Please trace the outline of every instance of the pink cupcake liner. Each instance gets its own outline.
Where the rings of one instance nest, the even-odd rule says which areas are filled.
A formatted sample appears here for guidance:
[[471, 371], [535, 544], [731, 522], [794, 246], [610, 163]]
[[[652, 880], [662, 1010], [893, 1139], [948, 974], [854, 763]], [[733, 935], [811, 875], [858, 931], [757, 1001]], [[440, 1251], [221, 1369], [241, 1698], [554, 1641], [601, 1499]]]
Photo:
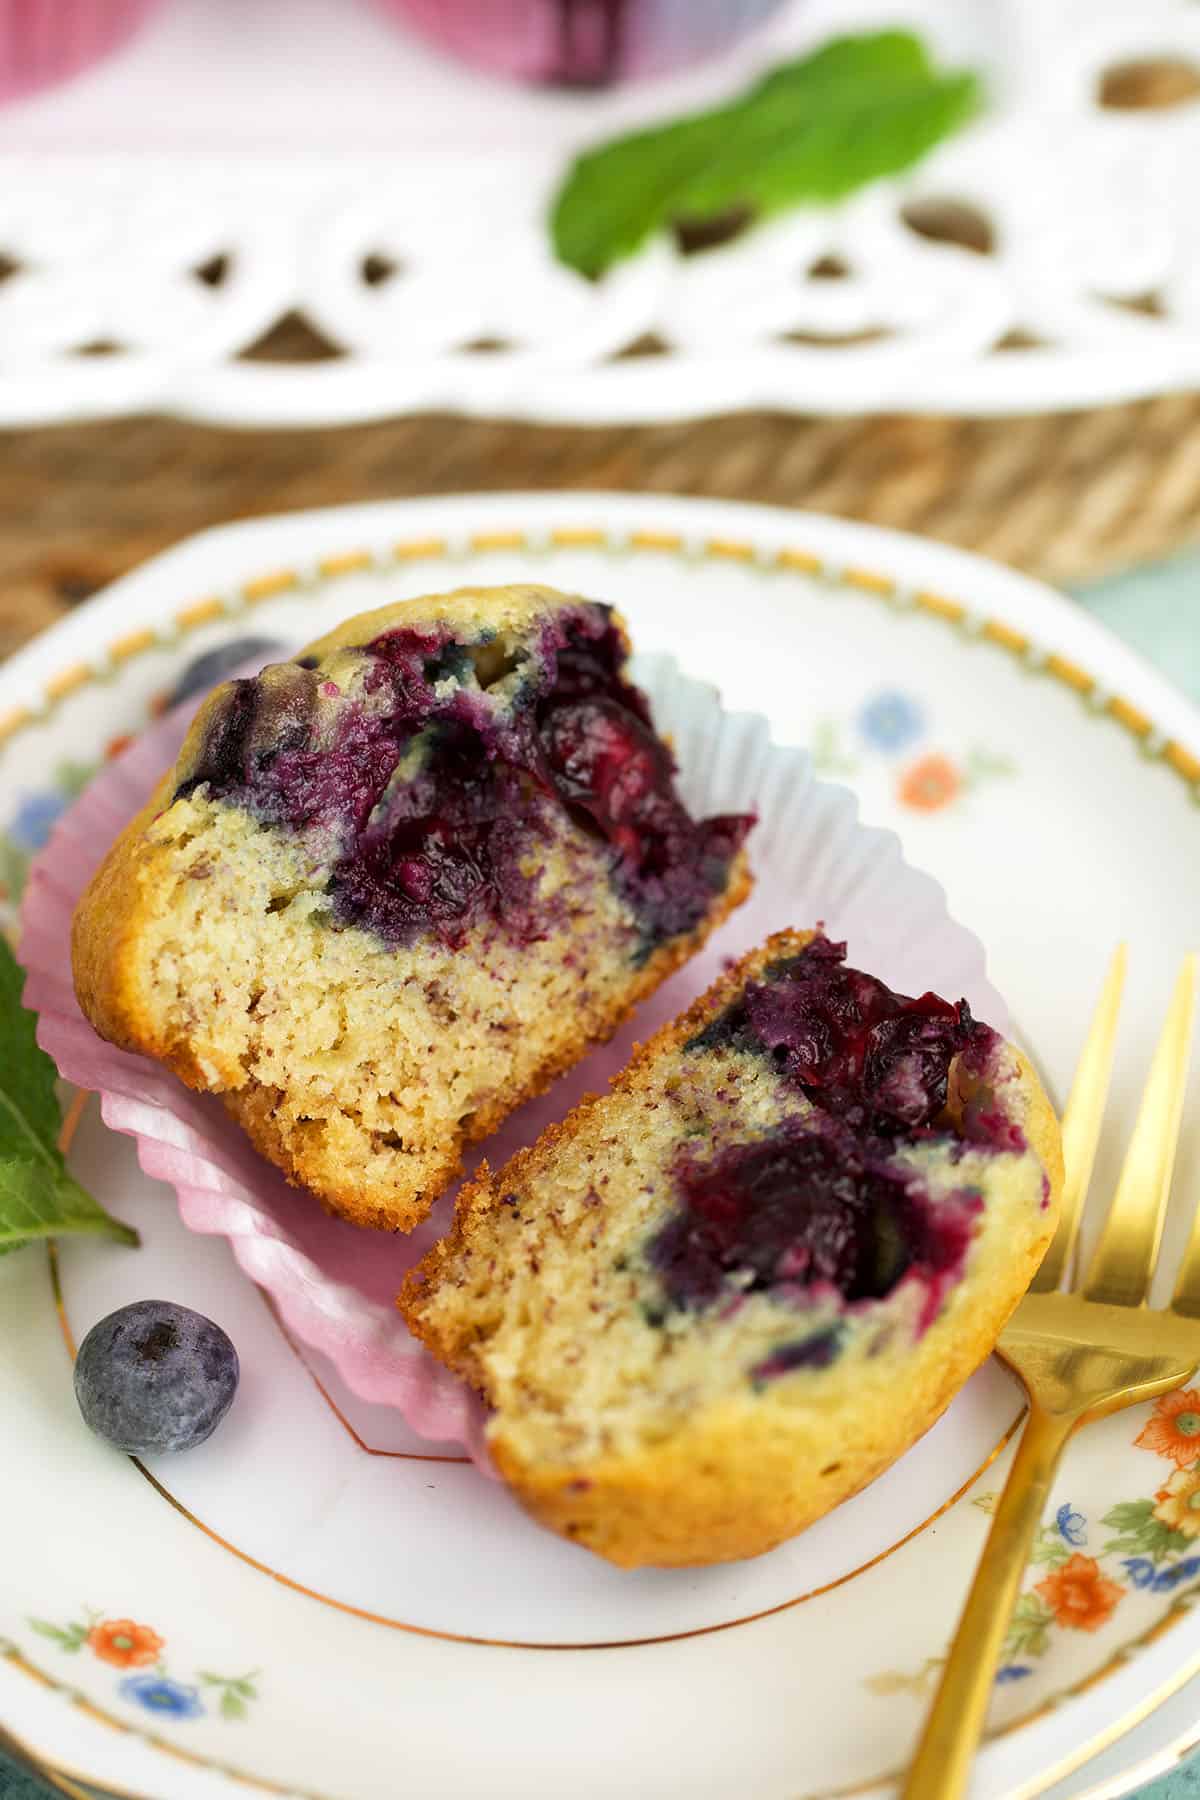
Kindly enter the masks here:
[[[413, 1340], [393, 1304], [405, 1272], [450, 1222], [453, 1195], [445, 1196], [418, 1230], [406, 1236], [366, 1232], [331, 1217], [261, 1157], [215, 1097], [192, 1093], [158, 1065], [104, 1043], [81, 1016], [70, 978], [70, 928], [75, 905], [109, 843], [145, 802], [176, 754], [199, 700], [193, 698], [173, 710], [101, 771], [62, 818], [31, 868], [22, 906], [19, 956], [27, 972], [25, 1003], [39, 1014], [38, 1039], [67, 1081], [100, 1094], [104, 1122], [134, 1139], [142, 1170], [174, 1188], [183, 1222], [191, 1231], [226, 1236], [241, 1268], [269, 1294], [292, 1335], [326, 1354], [354, 1394], [396, 1408], [415, 1432], [429, 1441], [460, 1444], [486, 1469], [483, 1405]], [[805, 753], [774, 746], [763, 718], [723, 713], [714, 690], [683, 675], [668, 657], [641, 660], [635, 671], [677, 749], [684, 797], [695, 812], [759, 811], [750, 847], [758, 878], [755, 892], [697, 957], [673, 977], [616, 1036], [514, 1117], [483, 1147], [495, 1167], [624, 1066], [634, 1042], [676, 1014], [711, 983], [724, 964], [779, 928], [824, 922], [832, 936], [849, 938], [851, 958], [903, 990], [965, 995], [978, 1015], [1004, 1030], [1005, 1008], [986, 980], [982, 945], [949, 917], [942, 888], [905, 863], [895, 834], [861, 826], [851, 792], [814, 779]]]
[[290, 1332], [328, 1355], [351, 1390], [365, 1400], [396, 1407], [419, 1435], [431, 1441], [462, 1443], [483, 1468], [483, 1408], [474, 1396], [415, 1343], [393, 1305], [403, 1275], [437, 1234], [430, 1222], [405, 1239], [377, 1237], [332, 1219], [260, 1157], [214, 1097], [192, 1093], [158, 1065], [105, 1043], [79, 1011], [70, 978], [70, 924], [75, 905], [110, 842], [143, 804], [177, 753], [200, 696], [173, 710], [101, 771], [68, 811], [31, 867], [22, 905], [19, 956], [27, 972], [25, 1003], [39, 1014], [38, 1039], [67, 1081], [100, 1095], [105, 1125], [133, 1138], [144, 1173], [174, 1186], [182, 1220], [194, 1232], [226, 1236], [241, 1268], [269, 1293]]
[[160, 4], [162, 0], [0, 0], [0, 103], [72, 77], [117, 49]]

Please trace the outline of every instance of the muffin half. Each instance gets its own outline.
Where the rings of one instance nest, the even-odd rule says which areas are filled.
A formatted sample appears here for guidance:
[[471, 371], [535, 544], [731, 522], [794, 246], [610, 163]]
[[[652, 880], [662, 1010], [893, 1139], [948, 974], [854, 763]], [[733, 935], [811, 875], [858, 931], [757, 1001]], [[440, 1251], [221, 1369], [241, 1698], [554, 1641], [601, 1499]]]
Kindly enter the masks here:
[[931, 1425], [992, 1347], [1051, 1239], [1062, 1177], [1058, 1126], [1030, 1064], [965, 1006], [927, 994], [912, 1000], [844, 964], [844, 947], [812, 933], [782, 933], [741, 962], [686, 1013], [642, 1048], [604, 1097], [589, 1099], [496, 1173], [484, 1168], [460, 1196], [453, 1230], [409, 1275], [400, 1308], [429, 1349], [478, 1388], [494, 1410], [488, 1439], [496, 1467], [541, 1523], [622, 1566], [706, 1564], [758, 1554], [796, 1533], [879, 1474]]
[[750, 817], [691, 818], [675, 792], [673, 757], [654, 729], [647, 699], [626, 677], [627, 634], [612, 609], [537, 586], [460, 590], [355, 617], [292, 661], [218, 688], [199, 711], [175, 766], [108, 854], [77, 908], [73, 944], [75, 984], [83, 1012], [109, 1041], [159, 1058], [192, 1087], [218, 1093], [263, 1152], [334, 1211], [365, 1225], [411, 1228], [461, 1169], [462, 1151], [614, 1029], [750, 890], [743, 845]]

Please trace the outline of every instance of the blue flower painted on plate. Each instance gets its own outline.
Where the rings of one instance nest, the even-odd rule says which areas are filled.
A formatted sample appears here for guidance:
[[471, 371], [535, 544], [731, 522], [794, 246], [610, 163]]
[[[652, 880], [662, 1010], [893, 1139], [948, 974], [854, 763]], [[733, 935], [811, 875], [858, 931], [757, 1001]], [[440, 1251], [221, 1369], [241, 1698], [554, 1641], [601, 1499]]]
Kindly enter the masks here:
[[1058, 1508], [1056, 1515], [1056, 1522], [1058, 1530], [1064, 1540], [1073, 1547], [1082, 1546], [1087, 1540], [1086, 1517], [1080, 1512], [1073, 1509], [1070, 1503], [1065, 1503]]
[[60, 788], [23, 793], [19, 807], [9, 826], [7, 835], [18, 848], [27, 851], [39, 850], [46, 842], [54, 824], [65, 809], [71, 796]]
[[923, 712], [910, 697], [898, 691], [887, 690], [872, 696], [859, 711], [857, 723], [861, 736], [873, 748], [886, 752], [897, 752], [911, 745], [921, 736], [926, 726]]
[[0, 896], [13, 905], [20, 899], [32, 858], [47, 842], [59, 817], [82, 790], [94, 772], [94, 765], [64, 761], [55, 767], [49, 776], [52, 786], [22, 793], [15, 813], [7, 827], [0, 832]]
[[1134, 1557], [1123, 1560], [1122, 1565], [1133, 1585], [1139, 1589], [1151, 1586], [1155, 1580], [1156, 1570], [1155, 1565], [1149, 1557]]
[[171, 1680], [163, 1675], [148, 1673], [127, 1678], [119, 1684], [119, 1691], [126, 1699], [134, 1701], [153, 1713], [178, 1718], [194, 1718], [205, 1713], [197, 1689]]
[[1156, 1573], [1151, 1584], [1152, 1591], [1157, 1593], [1170, 1592], [1200, 1572], [1200, 1556], [1192, 1556]]
[[1004, 1664], [997, 1671], [995, 1679], [997, 1683], [1011, 1683], [1030, 1676], [1033, 1672], [1032, 1667], [1027, 1665], [1013, 1664]]

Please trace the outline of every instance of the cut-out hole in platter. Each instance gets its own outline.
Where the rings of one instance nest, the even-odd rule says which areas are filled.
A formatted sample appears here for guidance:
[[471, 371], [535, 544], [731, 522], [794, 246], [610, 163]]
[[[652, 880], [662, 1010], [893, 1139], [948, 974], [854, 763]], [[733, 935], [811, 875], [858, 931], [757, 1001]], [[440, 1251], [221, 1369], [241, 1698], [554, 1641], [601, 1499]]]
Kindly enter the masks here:
[[915, 234], [930, 241], [954, 245], [981, 255], [991, 254], [995, 248], [995, 233], [992, 223], [984, 212], [970, 203], [951, 196], [929, 196], [910, 199], [900, 209], [900, 219]]
[[661, 357], [671, 354], [671, 348], [668, 342], [657, 333], [650, 332], [641, 335], [615, 353], [611, 360], [623, 360], [650, 357]]
[[232, 272], [234, 259], [229, 253], [219, 252], [193, 268], [192, 273], [195, 278], [207, 287], [216, 289], [226, 285]]
[[747, 206], [734, 206], [719, 214], [707, 218], [681, 219], [676, 221], [673, 228], [676, 246], [685, 257], [727, 245], [742, 235], [753, 223], [755, 215], [753, 209]]
[[23, 265], [16, 259], [4, 251], [0, 249], [0, 283], [2, 283], [20, 272]]
[[314, 326], [297, 310], [286, 314], [257, 339], [239, 352], [239, 361], [288, 363], [310, 363], [340, 358], [345, 353]]
[[373, 251], [363, 256], [359, 265], [359, 272], [363, 285], [374, 288], [386, 285], [400, 276], [403, 272], [403, 264], [395, 259], [381, 252]]
[[830, 332], [826, 333], [797, 330], [782, 334], [779, 341], [790, 344], [834, 350], [851, 349], [883, 341], [896, 335], [885, 327], [870, 327], [859, 330], [841, 333]]
[[1004, 333], [991, 347], [992, 352], [1002, 352], [1021, 351], [1046, 348], [1050, 347], [1050, 340], [1033, 333], [1022, 327], [1015, 327]]
[[1155, 290], [1150, 290], [1139, 294], [1128, 296], [1102, 295], [1098, 296], [1103, 303], [1123, 311], [1149, 318], [1159, 319], [1166, 316], [1166, 307], [1161, 293]]
[[1181, 57], [1173, 56], [1158, 56], [1124, 61], [1103, 71], [1098, 83], [1097, 100], [1101, 107], [1118, 110], [1143, 110], [1168, 108], [1196, 101], [1200, 96], [1200, 66]]
[[806, 279], [812, 281], [844, 280], [849, 278], [852, 272], [849, 264], [841, 256], [831, 253], [825, 253], [814, 260], [806, 269]]

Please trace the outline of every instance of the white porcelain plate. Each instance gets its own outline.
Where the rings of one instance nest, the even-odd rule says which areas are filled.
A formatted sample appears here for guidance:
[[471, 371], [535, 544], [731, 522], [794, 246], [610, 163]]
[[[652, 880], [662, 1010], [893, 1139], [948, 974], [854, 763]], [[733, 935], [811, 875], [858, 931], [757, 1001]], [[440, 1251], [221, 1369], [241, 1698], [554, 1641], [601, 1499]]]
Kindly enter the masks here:
[[[0, 1719], [42, 1764], [131, 1794], [201, 1800], [255, 1791], [346, 1800], [465, 1796], [801, 1796], [886, 1790], [910, 1747], [1004, 1474], [1020, 1398], [999, 1368], [985, 1367], [927, 1439], [874, 1487], [772, 1557], [704, 1572], [619, 1574], [536, 1528], [455, 1449], [422, 1444], [389, 1409], [357, 1400], [319, 1356], [287, 1337], [222, 1240], [188, 1234], [167, 1194], [88, 1108], [71, 1151], [80, 1178], [144, 1234], [139, 1253], [90, 1245], [0, 1259]], [[1133, 974], [1097, 1188], [1110, 1181], [1179, 955], [1193, 938], [1200, 859], [1200, 716], [1166, 683], [1068, 603], [1021, 577], [945, 548], [836, 521], [714, 503], [580, 495], [476, 497], [296, 515], [203, 534], [119, 583], [0, 670], [0, 875], [14, 899], [31, 854], [89, 770], [148, 718], [195, 656], [237, 636], [299, 640], [313, 616], [463, 582], [539, 578], [618, 602], [642, 650], [672, 652], [688, 673], [719, 683], [726, 706], [765, 712], [779, 741], [809, 745], [821, 771], [858, 789], [866, 821], [898, 828], [910, 859], [944, 883], [954, 914], [988, 945], [991, 975], [1056, 1091], [1063, 1091], [1107, 956], [1118, 937], [1131, 940]], [[1137, 1759], [1187, 1735], [1186, 1698], [1173, 1699], [1161, 1746], [1145, 1720], [1200, 1667], [1199, 1393], [1091, 1427], [1069, 1454], [1027, 1578], [976, 1778], [979, 1797], [1037, 1793], [1104, 1749], [1106, 1793], [1122, 1784], [1116, 1738], [1137, 1725]], [[209, 1446], [149, 1470], [106, 1450], [82, 1429], [72, 1400], [68, 1343], [114, 1303], [157, 1292], [217, 1315], [239, 1343], [244, 1374], [239, 1405]], [[1180, 1149], [1178, 1194], [1198, 1191], [1200, 1133], [1193, 1122]]]

